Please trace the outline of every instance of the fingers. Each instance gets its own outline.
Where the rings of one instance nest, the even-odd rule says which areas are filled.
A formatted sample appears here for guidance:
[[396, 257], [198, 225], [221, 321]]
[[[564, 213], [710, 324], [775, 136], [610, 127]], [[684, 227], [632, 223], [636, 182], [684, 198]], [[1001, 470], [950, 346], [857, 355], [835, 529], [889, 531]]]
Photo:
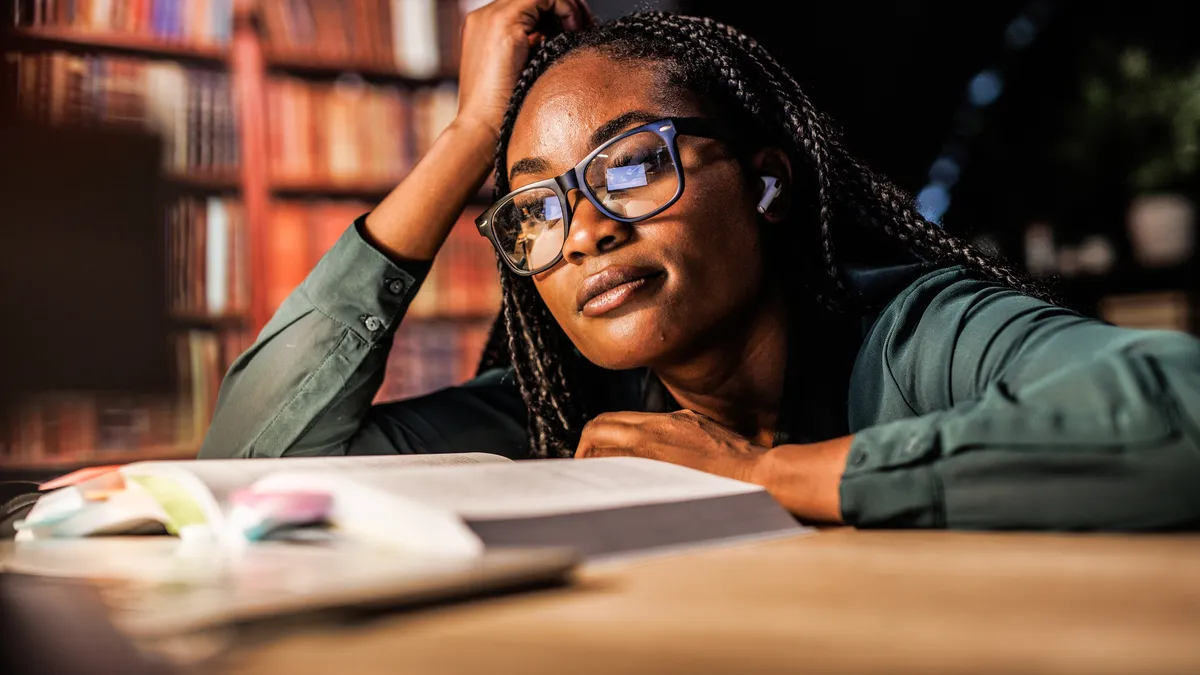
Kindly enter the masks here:
[[588, 423], [584, 428], [575, 454], [576, 458], [601, 456], [596, 453], [601, 449], [608, 451], [622, 451], [639, 447], [637, 427], [605, 419], [601, 416]]
[[642, 456], [626, 448], [590, 447], [585, 451], [577, 451], [576, 455], [576, 459], [590, 458], [609, 457]]
[[478, 12], [489, 12], [519, 24], [528, 33], [533, 33], [543, 13], [553, 13], [565, 31], [576, 31], [591, 25], [593, 18], [590, 9], [583, 0], [498, 0], [475, 11]]
[[671, 414], [619, 411], [600, 414], [585, 425], [575, 454], [575, 458], [622, 455], [658, 458], [663, 440], [669, 438], [675, 417]]
[[661, 413], [649, 413], [630, 411], [615, 411], [600, 414], [593, 418], [588, 424], [613, 424], [640, 425], [662, 417]]

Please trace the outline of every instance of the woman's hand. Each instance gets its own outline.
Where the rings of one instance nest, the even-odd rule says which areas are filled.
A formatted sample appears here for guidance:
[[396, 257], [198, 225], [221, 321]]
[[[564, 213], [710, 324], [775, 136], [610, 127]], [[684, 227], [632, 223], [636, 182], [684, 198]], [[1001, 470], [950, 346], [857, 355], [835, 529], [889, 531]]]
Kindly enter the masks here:
[[705, 415], [688, 410], [669, 413], [614, 412], [598, 415], [584, 427], [575, 458], [611, 456], [638, 456], [665, 461], [748, 482], [757, 482], [760, 466], [768, 450], [731, 431]]
[[525, 65], [531, 46], [551, 33], [579, 30], [589, 25], [593, 19], [586, 0], [495, 0], [467, 15], [462, 34], [463, 51], [461, 56], [458, 122], [478, 125], [497, 138], [512, 92]]
[[841, 523], [839, 489], [853, 435], [812, 444], [780, 445], [769, 449], [756, 445], [704, 415], [686, 410], [671, 413], [616, 412], [599, 415], [585, 425], [575, 457], [638, 456], [674, 463], [718, 475], [762, 485], [788, 510], [806, 521]]
[[500, 127], [513, 89], [525, 63], [532, 42], [542, 38], [543, 31], [576, 30], [589, 24], [592, 19], [585, 0], [497, 0], [467, 15], [464, 26], [458, 115], [402, 182], [367, 217], [365, 235], [370, 242], [394, 260], [432, 260], [468, 201], [476, 194], [492, 168]]

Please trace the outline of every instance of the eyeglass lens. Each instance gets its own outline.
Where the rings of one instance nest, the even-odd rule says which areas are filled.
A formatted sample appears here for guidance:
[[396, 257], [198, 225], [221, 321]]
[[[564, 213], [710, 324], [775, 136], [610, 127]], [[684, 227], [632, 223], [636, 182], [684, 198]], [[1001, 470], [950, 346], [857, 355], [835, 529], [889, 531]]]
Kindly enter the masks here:
[[[587, 187], [610, 217], [635, 218], [652, 213], [670, 201], [678, 190], [678, 172], [666, 141], [655, 132], [645, 131], [624, 138], [608, 146], [587, 165], [584, 171]], [[541, 269], [551, 264], [561, 252], [565, 239], [563, 216], [566, 209], [555, 192], [547, 188], [532, 188], [514, 193], [493, 215], [492, 227], [504, 255], [519, 269], [528, 271]]]

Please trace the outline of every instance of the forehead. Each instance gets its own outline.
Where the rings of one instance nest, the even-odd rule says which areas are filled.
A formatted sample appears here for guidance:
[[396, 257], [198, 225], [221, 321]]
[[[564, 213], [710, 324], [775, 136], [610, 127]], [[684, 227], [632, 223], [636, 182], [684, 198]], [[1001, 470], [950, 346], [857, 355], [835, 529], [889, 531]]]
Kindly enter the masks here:
[[654, 63], [641, 63], [626, 59], [614, 60], [591, 49], [570, 56], [548, 69], [532, 87], [514, 123], [506, 160], [509, 168], [518, 160], [529, 157], [543, 157], [560, 173], [573, 166], [592, 150], [589, 138], [595, 130], [613, 118], [633, 110], [660, 112], [663, 117], [696, 115], [696, 107], [674, 88], [667, 87]]

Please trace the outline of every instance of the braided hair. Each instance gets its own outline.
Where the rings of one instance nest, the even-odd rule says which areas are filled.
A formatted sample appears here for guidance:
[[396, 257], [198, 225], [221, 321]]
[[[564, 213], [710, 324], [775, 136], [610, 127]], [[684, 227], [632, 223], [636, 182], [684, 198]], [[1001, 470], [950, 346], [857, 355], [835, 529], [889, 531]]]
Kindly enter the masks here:
[[[845, 152], [830, 121], [814, 107], [793, 77], [757, 41], [731, 27], [710, 19], [656, 12], [640, 12], [578, 32], [563, 33], [543, 42], [534, 50], [515, 88], [502, 124], [495, 161], [494, 190], [497, 199], [508, 192], [506, 157], [514, 122], [533, 84], [549, 67], [573, 52], [591, 48], [617, 60], [654, 63], [671, 84], [691, 93], [731, 129], [748, 129], [760, 148], [771, 144], [787, 152], [793, 164], [814, 186], [808, 201], [796, 205], [794, 218], [809, 217], [802, 227], [775, 228], [791, 240], [766, 249], [784, 249], [793, 269], [799, 262], [796, 303], [807, 302], [831, 316], [862, 308], [862, 303], [842, 281], [842, 266], [847, 261], [925, 262], [941, 265], [961, 265], [972, 274], [1042, 298], [1043, 290], [921, 217], [909, 196]], [[501, 263], [502, 308], [480, 365], [480, 370], [510, 364], [526, 409], [531, 456], [571, 456], [585, 421], [600, 411], [604, 372], [579, 355], [542, 300], [531, 281], [514, 275]]]

